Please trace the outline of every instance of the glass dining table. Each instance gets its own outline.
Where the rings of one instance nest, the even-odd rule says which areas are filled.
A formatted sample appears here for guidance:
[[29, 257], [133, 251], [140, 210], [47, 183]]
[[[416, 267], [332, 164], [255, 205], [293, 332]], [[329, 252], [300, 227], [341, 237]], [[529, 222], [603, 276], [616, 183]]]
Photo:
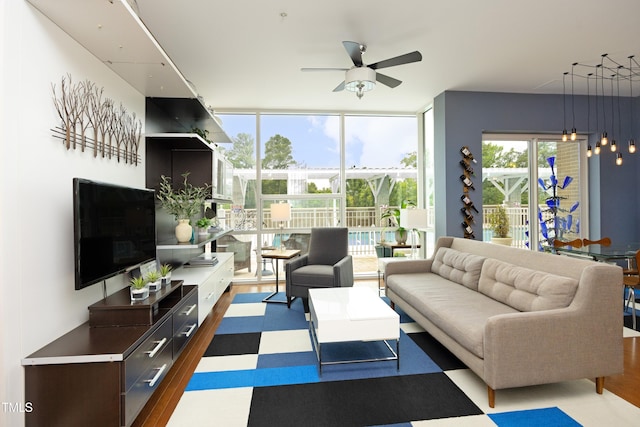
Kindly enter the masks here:
[[625, 260], [627, 261], [627, 268], [631, 268], [636, 253], [640, 248], [640, 242], [628, 243], [630, 244], [605, 246], [595, 244], [579, 248], [575, 248], [568, 246], [559, 247], [543, 246], [544, 252], [548, 252], [571, 256], [589, 258], [597, 261], [606, 262], [615, 262]]

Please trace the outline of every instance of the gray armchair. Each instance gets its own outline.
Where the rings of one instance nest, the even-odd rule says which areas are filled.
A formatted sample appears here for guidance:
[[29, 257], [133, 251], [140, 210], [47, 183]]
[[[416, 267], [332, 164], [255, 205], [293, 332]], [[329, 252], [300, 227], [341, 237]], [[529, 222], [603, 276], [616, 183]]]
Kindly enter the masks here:
[[286, 295], [288, 308], [290, 307], [292, 298], [299, 297], [303, 299], [304, 309], [308, 311], [308, 290], [314, 288], [345, 287], [354, 285], [352, 256], [348, 254], [348, 228], [312, 228], [309, 244], [309, 250], [307, 254], [293, 259], [286, 264]]

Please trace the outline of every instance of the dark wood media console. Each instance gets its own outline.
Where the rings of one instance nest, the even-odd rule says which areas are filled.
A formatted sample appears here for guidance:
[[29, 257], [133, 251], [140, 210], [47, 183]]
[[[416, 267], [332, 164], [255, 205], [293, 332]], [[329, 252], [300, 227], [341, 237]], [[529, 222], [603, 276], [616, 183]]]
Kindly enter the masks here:
[[146, 301], [131, 303], [129, 289], [125, 288], [89, 307], [90, 320], [22, 360], [25, 371], [25, 400], [32, 403], [33, 411], [25, 414], [26, 426], [130, 426], [198, 328], [198, 286], [183, 285], [183, 281], [173, 281], [170, 285], [152, 295]]

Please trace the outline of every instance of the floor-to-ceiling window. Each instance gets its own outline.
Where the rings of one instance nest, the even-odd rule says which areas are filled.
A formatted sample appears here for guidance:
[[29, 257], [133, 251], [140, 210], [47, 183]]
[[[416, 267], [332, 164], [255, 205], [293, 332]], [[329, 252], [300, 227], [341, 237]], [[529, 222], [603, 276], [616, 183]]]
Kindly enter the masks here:
[[584, 141], [562, 142], [543, 135], [493, 135], [484, 135], [482, 159], [483, 216], [483, 240], [490, 241], [501, 234], [498, 225], [506, 225], [510, 246], [525, 247], [540, 250], [542, 245], [551, 244], [555, 238], [567, 241], [587, 235], [587, 196], [586, 163], [584, 153]]
[[[223, 147], [234, 168], [234, 202], [219, 206], [219, 214], [225, 225], [234, 229], [234, 236], [241, 240], [251, 240], [255, 263], [250, 275], [248, 271], [236, 271], [236, 279], [254, 279], [270, 273], [272, 266], [260, 259], [260, 250], [280, 245], [282, 241], [290, 240], [304, 241], [303, 235], [315, 226], [347, 226], [350, 231], [350, 249], [354, 259], [354, 270], [357, 275], [372, 275], [377, 271], [375, 246], [384, 230], [380, 218], [380, 206], [399, 206], [405, 200], [418, 201], [418, 119], [416, 115], [383, 116], [335, 114], [265, 113], [219, 114], [225, 130], [235, 143]], [[271, 204], [288, 203], [291, 207], [291, 219], [284, 222], [271, 220]]]

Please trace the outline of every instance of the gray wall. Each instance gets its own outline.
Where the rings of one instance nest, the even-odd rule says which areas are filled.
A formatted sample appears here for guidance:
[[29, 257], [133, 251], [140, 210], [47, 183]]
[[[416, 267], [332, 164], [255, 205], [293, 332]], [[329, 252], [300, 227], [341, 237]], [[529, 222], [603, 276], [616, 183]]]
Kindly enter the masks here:
[[[461, 172], [458, 162], [461, 158], [460, 147], [467, 145], [478, 161], [474, 168], [478, 170], [482, 167], [482, 132], [529, 133], [547, 133], [560, 136], [563, 128], [563, 95], [542, 95], [446, 91], [435, 98], [434, 105], [435, 148], [435, 176], [436, 236], [448, 235], [463, 237], [460, 214], [462, 187], [459, 177]], [[615, 166], [615, 156], [606, 148], [600, 156], [593, 156], [589, 161], [590, 207], [590, 237], [610, 236], [616, 245], [620, 243], [640, 242], [640, 234], [636, 219], [640, 206], [639, 191], [637, 185], [640, 175], [638, 169], [640, 152], [633, 155], [627, 153], [627, 142], [629, 138], [629, 98], [621, 98], [620, 107], [622, 114], [621, 131], [619, 136], [617, 117], [615, 129], [616, 139], [625, 159], [623, 166]], [[581, 133], [587, 128], [587, 97], [575, 96], [576, 126]], [[478, 182], [469, 195], [476, 207], [482, 206], [482, 187]], [[635, 138], [639, 139], [640, 98], [634, 98]], [[572, 124], [571, 103], [567, 99], [567, 126], [570, 130]], [[595, 132], [594, 96], [591, 100], [591, 128]], [[607, 131], [611, 137], [611, 111], [607, 110], [609, 125]], [[476, 239], [482, 239], [480, 227], [475, 225]], [[481, 214], [476, 214], [476, 224], [482, 224]], [[605, 106], [611, 106], [611, 98], [605, 98]], [[617, 98], [614, 110], [617, 116]], [[595, 142], [595, 134], [589, 138]]]

